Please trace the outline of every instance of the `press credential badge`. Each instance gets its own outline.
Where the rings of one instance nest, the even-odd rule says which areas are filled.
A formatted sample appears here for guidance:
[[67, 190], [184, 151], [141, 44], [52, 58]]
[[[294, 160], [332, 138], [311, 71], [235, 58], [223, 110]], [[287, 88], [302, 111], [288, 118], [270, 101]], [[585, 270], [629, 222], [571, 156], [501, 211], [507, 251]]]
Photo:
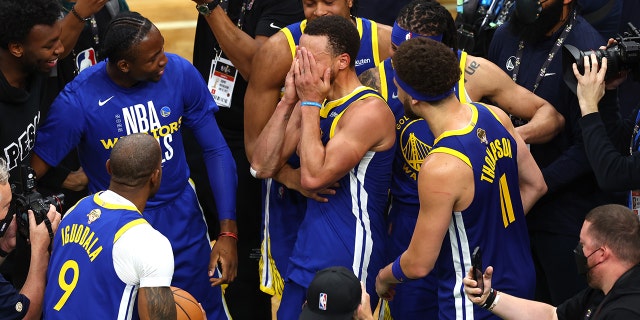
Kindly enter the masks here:
[[208, 88], [218, 106], [229, 108], [231, 104], [231, 100], [234, 87], [237, 76], [237, 70], [230, 60], [224, 58], [219, 55], [214, 59], [212, 61], [208, 84]]

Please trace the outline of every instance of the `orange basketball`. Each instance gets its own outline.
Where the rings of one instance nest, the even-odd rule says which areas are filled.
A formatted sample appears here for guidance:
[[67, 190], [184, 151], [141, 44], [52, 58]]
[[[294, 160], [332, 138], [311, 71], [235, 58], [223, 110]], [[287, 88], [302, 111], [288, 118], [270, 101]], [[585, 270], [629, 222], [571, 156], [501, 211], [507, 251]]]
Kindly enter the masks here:
[[199, 303], [191, 294], [184, 290], [173, 286], [171, 288], [174, 298], [176, 306], [177, 316], [177, 320], [204, 320], [203, 313], [199, 304]]

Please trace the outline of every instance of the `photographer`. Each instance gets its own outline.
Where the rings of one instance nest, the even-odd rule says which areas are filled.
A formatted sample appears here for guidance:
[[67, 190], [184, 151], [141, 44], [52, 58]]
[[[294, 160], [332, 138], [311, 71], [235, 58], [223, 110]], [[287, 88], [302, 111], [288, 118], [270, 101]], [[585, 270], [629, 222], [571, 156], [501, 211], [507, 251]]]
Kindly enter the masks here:
[[[30, 242], [31, 246], [31, 259], [27, 277], [23, 287], [19, 291], [0, 275], [0, 319], [39, 319], [41, 314], [45, 285], [46, 272], [49, 261], [49, 253], [48, 249], [51, 239], [61, 220], [61, 216], [51, 204], [47, 215], [48, 223], [45, 219], [44, 223], [36, 224], [34, 214], [30, 209], [28, 213]], [[12, 196], [11, 188], [8, 181], [9, 177], [8, 168], [4, 160], [0, 158], [0, 219], [0, 264], [4, 262], [5, 258], [16, 246], [17, 224], [14, 214], [9, 212]], [[46, 225], [50, 223], [50, 230]]]
[[[605, 82], [605, 76], [607, 72], [607, 59], [603, 57], [600, 68], [595, 53], [584, 57], [584, 75], [580, 75], [577, 64], [573, 63], [573, 71], [578, 81], [577, 92], [582, 117], [580, 120], [586, 153], [589, 161], [594, 170], [599, 186], [603, 189], [609, 191], [624, 191], [640, 189], [640, 161], [637, 126], [629, 119], [625, 120], [617, 111], [618, 103], [615, 89], [625, 77], [617, 76]], [[634, 203], [632, 198], [640, 196], [637, 192], [631, 192], [630, 204]], [[614, 43], [610, 39], [610, 44]], [[600, 111], [598, 106], [600, 101]]]

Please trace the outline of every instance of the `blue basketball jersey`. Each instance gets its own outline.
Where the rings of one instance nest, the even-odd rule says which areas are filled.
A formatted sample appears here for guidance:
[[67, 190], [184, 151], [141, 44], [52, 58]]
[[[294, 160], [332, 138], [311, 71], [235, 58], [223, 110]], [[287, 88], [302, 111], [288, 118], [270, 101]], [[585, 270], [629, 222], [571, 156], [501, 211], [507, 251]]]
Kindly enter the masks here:
[[142, 217], [141, 213], [133, 206], [106, 203], [96, 194], [83, 199], [70, 209], [61, 222], [54, 238], [52, 255], [47, 273], [48, 283], [46, 287], [43, 310], [45, 319], [85, 319], [89, 318], [112, 319], [131, 319], [139, 285], [128, 285], [121, 280], [116, 273], [112, 255], [113, 246], [121, 234], [133, 226], [148, 223]]
[[[378, 45], [377, 23], [375, 21], [359, 17], [355, 17], [356, 26], [361, 40], [357, 57], [355, 63], [356, 73], [359, 74], [379, 64], [380, 60]], [[285, 34], [291, 50], [292, 56], [295, 57], [296, 51], [296, 47], [299, 43], [300, 37], [306, 28], [307, 20], [304, 20], [300, 22], [292, 24], [280, 30]]]
[[529, 238], [519, 188], [516, 140], [504, 127], [496, 115], [486, 106], [475, 103], [464, 105], [472, 110], [472, 118], [468, 126], [461, 129], [445, 132], [435, 140], [433, 148], [430, 153], [445, 153], [456, 157], [464, 162], [473, 170], [474, 180], [474, 197], [469, 207], [461, 212], [453, 212], [448, 232], [445, 237], [436, 264], [436, 273], [438, 280], [438, 300], [440, 312], [440, 319], [481, 319], [495, 317], [491, 313], [472, 304], [466, 297], [463, 290], [462, 281], [471, 267], [471, 253], [477, 245], [482, 251], [483, 268], [491, 264], [497, 271], [492, 279], [492, 286], [514, 296], [532, 299], [535, 287], [535, 272], [529, 246]]
[[[317, 271], [330, 266], [344, 266], [351, 269], [367, 285], [367, 290], [373, 297], [375, 293], [375, 278], [380, 268], [384, 266], [384, 257], [385, 209], [391, 176], [390, 168], [393, 157], [393, 148], [382, 152], [367, 152], [359, 163], [337, 182], [341, 185], [334, 195], [327, 195], [328, 202], [322, 203], [311, 199], [307, 200], [307, 212], [300, 228], [287, 273], [289, 279], [306, 288]], [[334, 134], [337, 123], [352, 102], [370, 97], [381, 98], [375, 91], [366, 87], [359, 87], [343, 98], [325, 103], [320, 112], [320, 127], [322, 131], [322, 140], [325, 145]]]
[[[291, 255], [299, 228], [304, 218], [306, 209], [306, 198], [296, 191], [289, 189], [278, 181], [266, 178], [263, 182], [262, 197], [262, 232], [261, 255], [259, 264], [260, 282], [260, 287], [263, 292], [280, 297], [284, 285], [283, 278], [288, 266], [288, 260]], [[362, 18], [355, 18], [356, 25], [361, 39], [360, 48], [355, 63], [358, 74], [378, 64], [380, 59], [378, 48], [377, 25], [374, 21]], [[303, 32], [306, 27], [307, 19], [290, 25], [280, 30], [286, 37], [291, 50], [292, 58], [296, 55], [296, 47]], [[295, 153], [287, 162], [294, 168], [299, 168], [299, 157]]]

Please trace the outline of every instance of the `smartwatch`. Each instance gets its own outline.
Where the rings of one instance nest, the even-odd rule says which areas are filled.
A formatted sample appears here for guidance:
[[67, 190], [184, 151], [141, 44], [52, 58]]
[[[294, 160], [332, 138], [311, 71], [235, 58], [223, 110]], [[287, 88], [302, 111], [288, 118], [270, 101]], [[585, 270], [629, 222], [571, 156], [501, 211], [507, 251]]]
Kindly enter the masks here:
[[214, 0], [214, 1], [207, 3], [195, 5], [197, 10], [201, 15], [208, 16], [210, 15], [212, 10], [220, 4], [221, 0]]

